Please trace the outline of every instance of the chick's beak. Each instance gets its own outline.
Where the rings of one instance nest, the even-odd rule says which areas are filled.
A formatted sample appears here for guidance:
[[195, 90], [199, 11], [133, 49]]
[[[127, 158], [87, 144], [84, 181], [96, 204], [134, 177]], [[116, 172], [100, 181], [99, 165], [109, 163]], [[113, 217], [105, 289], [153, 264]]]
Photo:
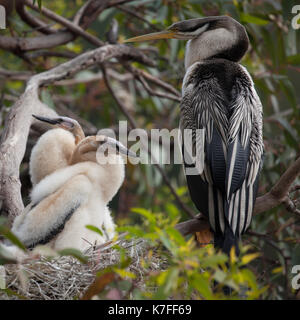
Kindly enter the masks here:
[[45, 122], [53, 125], [58, 124], [59, 124], [59, 123], [58, 119], [53, 118], [55, 119], [53, 119], [40, 116], [39, 116], [32, 114], [32, 115], [34, 118], [43, 122]]
[[73, 120], [66, 117], [50, 118], [34, 115], [32, 114], [33, 117], [38, 120], [48, 123], [52, 125], [57, 125], [62, 128], [68, 130], [69, 130], [73, 129], [74, 125]]
[[109, 137], [106, 137], [106, 143], [111, 146], [117, 149], [116, 150], [116, 151], [129, 157], [133, 157], [136, 158], [138, 157], [137, 154], [126, 148], [123, 144], [116, 140]]
[[131, 42], [137, 42], [153, 40], [160, 39], [167, 39], [176, 38], [177, 32], [173, 30], [164, 30], [164, 31], [153, 33], [148, 34], [135, 37], [127, 39], [123, 41], [124, 43]]

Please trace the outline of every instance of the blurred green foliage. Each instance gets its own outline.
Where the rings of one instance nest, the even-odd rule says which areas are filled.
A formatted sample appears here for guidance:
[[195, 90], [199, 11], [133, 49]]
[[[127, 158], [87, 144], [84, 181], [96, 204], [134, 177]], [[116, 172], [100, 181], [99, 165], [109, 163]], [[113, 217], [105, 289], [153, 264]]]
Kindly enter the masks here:
[[[178, 300], [195, 299], [216, 300], [223, 299], [246, 299], [250, 300], [260, 298], [266, 291], [268, 287], [257, 283], [256, 274], [246, 265], [259, 257], [260, 253], [256, 252], [249, 246], [241, 247], [241, 255], [237, 258], [233, 249], [229, 257], [221, 252], [216, 252], [212, 244], [198, 249], [194, 236], [186, 240], [175, 227], [181, 217], [180, 212], [175, 208], [170, 206], [166, 213], [154, 213], [143, 208], [132, 208], [132, 212], [142, 222], [132, 226], [124, 226], [117, 228], [120, 233], [126, 232], [129, 247], [134, 245], [138, 246], [141, 237], [147, 242], [142, 250], [146, 250], [146, 254], [130, 257], [130, 251], [117, 244], [117, 236], [111, 250], [116, 250], [120, 255], [120, 259], [117, 263], [101, 269], [96, 273], [96, 279], [89, 287], [83, 296], [74, 298], [91, 298], [110, 299], [113, 291], [114, 298], [127, 299], [150, 299], [157, 300], [174, 299]], [[69, 255], [77, 259], [82, 263], [88, 263], [88, 257], [76, 249], [68, 248], [58, 251], [42, 246], [40, 246], [34, 250], [34, 254], [40, 253], [51, 262], [51, 258], [57, 259], [61, 256]], [[24, 246], [17, 238], [7, 231], [4, 225], [5, 221], [0, 220], [0, 234], [24, 251]], [[0, 245], [0, 265], [14, 262], [14, 258]], [[10, 288], [10, 283], [5, 283], [5, 278], [2, 279], [0, 273], [0, 285], [3, 279], [4, 283], [0, 290], [6, 294], [18, 296], [20, 294]], [[227, 285], [231, 290], [230, 296], [224, 294], [223, 289]], [[156, 270], [152, 270], [150, 266], [157, 262], [162, 266]], [[85, 226], [97, 233], [101, 230], [91, 226]], [[25, 284], [30, 280], [30, 275], [26, 275]], [[132, 260], [140, 259], [138, 263]]]
[[[173, 208], [162, 213], [156, 213], [140, 208], [133, 208], [132, 211], [143, 217], [144, 223], [134, 226], [128, 226], [120, 227], [118, 231], [127, 231], [130, 237], [134, 236], [138, 238], [142, 237], [148, 240], [151, 248], [148, 254], [150, 257], [154, 254], [166, 260], [166, 269], [145, 277], [145, 288], [141, 289], [135, 288], [132, 292], [132, 299], [242, 299], [255, 299], [260, 297], [268, 287], [261, 287], [257, 284], [255, 274], [249, 269], [244, 266], [258, 257], [259, 253], [249, 252], [250, 246], [243, 246], [240, 257], [236, 257], [233, 250], [229, 259], [224, 253], [214, 251], [213, 245], [209, 245], [203, 248], [197, 248], [196, 243], [193, 237], [186, 239], [181, 235], [175, 227], [181, 217], [179, 211]], [[223, 291], [224, 286], [229, 286], [232, 290], [230, 297], [226, 296]], [[147, 261], [144, 266], [147, 267]]]
[[[291, 25], [293, 7], [297, 1], [257, 0], [221, 0], [217, 1], [193, 0], [140, 0], [129, 2], [126, 7], [142, 17], [145, 21], [119, 8], [111, 8], [104, 11], [87, 30], [105, 41], [105, 34], [114, 18], [119, 22], [119, 40], [164, 28], [176, 21], [203, 16], [228, 14], [239, 21], [246, 27], [252, 47], [241, 62], [251, 74], [264, 107], [264, 126], [265, 160], [258, 194], [264, 194], [273, 186], [282, 174], [299, 155], [300, 115], [300, 30], [294, 30]], [[184, 212], [179, 213], [170, 191], [163, 183], [159, 172], [151, 165], [127, 166], [125, 184], [112, 202], [112, 209], [118, 225], [128, 229], [134, 234], [149, 237], [154, 245], [163, 244], [170, 257], [170, 267], [151, 280], [162, 288], [152, 297], [166, 297], [177, 287], [178, 295], [187, 298], [195, 291], [196, 297], [208, 298], [212, 297], [210, 282], [213, 278], [220, 281], [226, 268], [223, 255], [214, 254], [212, 248], [194, 250], [192, 242], [185, 242], [173, 228], [174, 221], [166, 223], [174, 214], [178, 222], [188, 218]], [[299, 237], [300, 233], [299, 219], [280, 206], [254, 217], [251, 229], [256, 231], [244, 236], [244, 244], [252, 246], [261, 255], [249, 264], [251, 271], [237, 268], [244, 256], [233, 264], [232, 272], [227, 273], [228, 280], [239, 286], [246, 283], [251, 289], [250, 298], [279, 299], [287, 298], [295, 293], [291, 287], [291, 266], [300, 263]], [[41, 89], [41, 99], [51, 107], [61, 102], [74, 112], [98, 128], [114, 127], [124, 117], [107, 90], [102, 80], [68, 86], [52, 86]], [[179, 108], [176, 102], [149, 95], [141, 85], [133, 80], [122, 82], [113, 79], [113, 86], [123, 94], [122, 99], [141, 128], [177, 128], [179, 121]], [[139, 68], [144, 69], [180, 90], [184, 72], [184, 61], [185, 42], [176, 40], [136, 44], [158, 63], [155, 69], [136, 64]], [[64, 58], [42, 56], [31, 60], [32, 64], [16, 55], [0, 50], [0, 67], [9, 70], [39, 72], [63, 62]], [[164, 165], [169, 178], [183, 202], [195, 209], [189, 197], [181, 165]], [[4, 114], [24, 89], [24, 82], [0, 78]], [[67, 18], [71, 18], [84, 2], [83, 0], [61, 1], [42, 0], [42, 5]], [[13, 33], [19, 36], [34, 36], [37, 32], [30, 29], [15, 13], [9, 17], [10, 28], [0, 31], [0, 35]], [[60, 52], [67, 50], [79, 54], [93, 48], [89, 43], [79, 38], [54, 50]], [[87, 77], [100, 72], [96, 67], [76, 76]], [[189, 269], [187, 260], [198, 270], [205, 267], [205, 271], [196, 273]], [[181, 283], [188, 281], [189, 291], [181, 292]], [[218, 259], [206, 270], [205, 260]], [[130, 214], [131, 207], [139, 207], [139, 215]], [[127, 73], [118, 65], [112, 65], [119, 73]], [[145, 223], [145, 229], [140, 228], [141, 215]], [[291, 196], [299, 198], [299, 190]], [[295, 183], [300, 184], [299, 178]]]

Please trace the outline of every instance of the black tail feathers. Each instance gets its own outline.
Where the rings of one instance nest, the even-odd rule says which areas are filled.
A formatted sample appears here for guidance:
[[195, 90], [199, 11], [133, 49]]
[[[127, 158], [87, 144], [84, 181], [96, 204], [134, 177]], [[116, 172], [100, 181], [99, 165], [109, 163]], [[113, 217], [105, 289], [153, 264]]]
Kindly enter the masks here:
[[215, 248], [220, 249], [229, 256], [230, 254], [231, 248], [234, 247], [236, 256], [239, 256], [240, 251], [239, 248], [239, 237], [235, 236], [229, 226], [227, 226], [226, 225], [224, 234], [220, 233], [215, 233], [214, 238], [215, 236], [214, 243]]
[[[220, 233], [215, 233], [214, 238], [214, 246], [216, 249], [220, 249], [229, 256], [230, 256], [230, 252], [232, 247], [234, 247], [236, 256], [239, 256], [240, 251], [239, 248], [239, 238], [234, 235], [230, 227], [226, 225], [224, 234]], [[232, 292], [231, 288], [227, 286], [223, 286], [223, 293], [228, 296], [230, 296]], [[215, 286], [219, 283], [215, 282]], [[229, 263], [227, 263], [228, 267]]]

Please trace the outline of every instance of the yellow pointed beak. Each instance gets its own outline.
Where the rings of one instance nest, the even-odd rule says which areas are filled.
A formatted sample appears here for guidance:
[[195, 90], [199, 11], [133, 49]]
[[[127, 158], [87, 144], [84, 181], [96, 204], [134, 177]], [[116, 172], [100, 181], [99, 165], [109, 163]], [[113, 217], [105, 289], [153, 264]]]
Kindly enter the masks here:
[[160, 39], [168, 39], [175, 38], [177, 32], [169, 30], [164, 30], [166, 31], [157, 32], [135, 37], [128, 39], [124, 40], [123, 43], [132, 42], [137, 42], [153, 40]]

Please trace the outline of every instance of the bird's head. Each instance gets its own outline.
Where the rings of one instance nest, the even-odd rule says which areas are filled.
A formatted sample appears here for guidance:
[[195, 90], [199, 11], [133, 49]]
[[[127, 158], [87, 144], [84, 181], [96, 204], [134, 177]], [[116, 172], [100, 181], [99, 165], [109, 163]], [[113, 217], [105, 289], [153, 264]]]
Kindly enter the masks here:
[[113, 138], [106, 136], [102, 135], [98, 135], [97, 134], [96, 139], [98, 146], [97, 154], [99, 152], [100, 155], [105, 154], [103, 155], [108, 156], [110, 154], [118, 154], [123, 155], [129, 157], [134, 157], [134, 158], [138, 157], [136, 153], [132, 151], [127, 148], [119, 141]]
[[67, 117], [48, 118], [40, 116], [34, 115], [32, 115], [34, 118], [40, 121], [45, 122], [54, 126], [57, 127], [64, 129], [71, 132], [75, 137], [75, 144], [77, 145], [81, 140], [85, 138], [85, 135], [79, 123], [75, 120], [71, 118]]
[[174, 39], [189, 40], [188, 42], [186, 56], [186, 68], [197, 61], [214, 58], [222, 58], [234, 61], [239, 61], [247, 51], [249, 43], [249, 40], [245, 29], [239, 22], [228, 16], [209, 16], [211, 17], [198, 18], [186, 20], [174, 23], [165, 30], [160, 32], [152, 33], [131, 38], [124, 41], [125, 42], [137, 42], [161, 39]]

